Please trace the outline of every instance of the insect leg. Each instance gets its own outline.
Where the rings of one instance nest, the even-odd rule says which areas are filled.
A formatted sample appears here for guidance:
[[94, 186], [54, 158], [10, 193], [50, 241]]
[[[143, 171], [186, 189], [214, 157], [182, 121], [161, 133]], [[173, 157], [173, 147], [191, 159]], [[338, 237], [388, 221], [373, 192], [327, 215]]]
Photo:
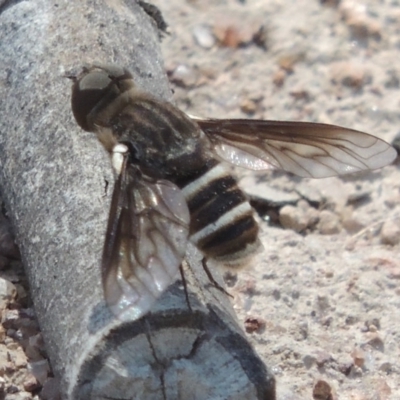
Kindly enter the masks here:
[[185, 296], [189, 311], [192, 312], [192, 308], [190, 302], [187, 287], [187, 283], [185, 275], [182, 264], [180, 264], [179, 269], [183, 286], [185, 294]]
[[208, 278], [215, 288], [219, 290], [228, 296], [233, 298], [233, 296], [222, 287], [214, 278], [211, 272], [208, 267], [206, 257], [203, 257], [202, 261], [202, 265], [205, 272]]

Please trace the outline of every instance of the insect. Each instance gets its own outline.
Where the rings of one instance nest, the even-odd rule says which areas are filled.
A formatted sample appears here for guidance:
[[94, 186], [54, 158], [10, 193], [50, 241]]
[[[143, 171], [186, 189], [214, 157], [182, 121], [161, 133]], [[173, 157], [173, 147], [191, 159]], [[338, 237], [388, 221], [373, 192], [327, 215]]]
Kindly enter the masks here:
[[113, 192], [102, 259], [102, 278], [106, 302], [114, 314], [122, 320], [138, 318], [148, 312], [155, 301], [175, 279], [186, 250], [187, 240], [192, 241], [206, 257], [234, 267], [240, 264], [259, 247], [258, 227], [248, 200], [227, 168], [226, 163], [254, 170], [281, 169], [302, 177], [320, 178], [379, 168], [391, 163], [396, 156], [396, 152], [389, 144], [369, 134], [336, 126], [314, 123], [236, 119], [193, 119], [170, 103], [159, 99], [137, 87], [130, 72], [116, 65], [94, 65], [84, 69], [74, 80], [72, 91], [72, 108], [75, 119], [82, 129], [93, 132], [112, 157], [117, 176]]

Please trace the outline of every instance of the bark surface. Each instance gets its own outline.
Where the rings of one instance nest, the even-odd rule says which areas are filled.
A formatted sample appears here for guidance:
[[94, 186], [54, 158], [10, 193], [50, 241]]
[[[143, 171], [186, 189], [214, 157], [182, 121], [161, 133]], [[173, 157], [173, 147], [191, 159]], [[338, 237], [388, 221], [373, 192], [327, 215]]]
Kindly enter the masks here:
[[273, 378], [245, 340], [227, 298], [209, 284], [199, 264], [199, 254], [189, 245], [186, 268], [189, 285], [190, 311], [179, 281], [162, 296], [151, 314], [137, 321], [122, 323], [114, 319], [104, 304], [100, 278], [100, 261], [111, 193], [106, 187], [112, 188], [113, 176], [108, 156], [92, 134], [82, 132], [74, 121], [70, 108], [70, 81], [63, 75], [78, 71], [83, 63], [112, 62], [126, 66], [132, 71], [139, 86], [167, 100], [171, 96], [160, 53], [156, 24], [137, 2], [129, 1], [54, 1], [39, 0], [27, 2], [3, 2], [0, 6], [0, 189], [14, 227], [28, 277], [37, 314], [54, 372], [61, 378], [63, 399], [176, 399], [249, 398], [275, 399]]

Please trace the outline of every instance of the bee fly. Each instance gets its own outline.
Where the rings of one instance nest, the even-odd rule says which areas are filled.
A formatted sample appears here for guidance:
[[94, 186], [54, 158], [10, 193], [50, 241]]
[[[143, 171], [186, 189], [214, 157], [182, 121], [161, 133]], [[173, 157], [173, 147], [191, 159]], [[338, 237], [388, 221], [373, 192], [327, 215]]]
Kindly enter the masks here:
[[341, 127], [317, 123], [252, 120], [239, 119], [235, 120], [193, 119], [171, 104], [139, 89], [135, 84], [129, 71], [114, 65], [95, 65], [84, 69], [74, 80], [72, 91], [72, 109], [76, 120], [82, 129], [95, 133], [107, 151], [112, 155], [117, 177], [113, 193], [102, 259], [102, 277], [106, 301], [112, 312], [121, 319], [135, 319], [146, 313], [161, 294], [175, 279], [189, 240], [197, 246], [205, 256], [231, 266], [239, 265], [259, 247], [258, 227], [248, 200], [227, 168], [226, 163], [254, 170], [281, 169], [302, 177], [320, 178], [379, 168], [392, 163], [397, 152], [387, 143], [371, 135]]

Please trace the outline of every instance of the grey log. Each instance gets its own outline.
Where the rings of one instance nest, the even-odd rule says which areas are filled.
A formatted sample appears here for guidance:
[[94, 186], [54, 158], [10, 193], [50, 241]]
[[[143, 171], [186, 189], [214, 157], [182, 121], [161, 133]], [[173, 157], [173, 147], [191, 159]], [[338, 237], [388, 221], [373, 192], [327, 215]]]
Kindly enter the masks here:
[[142, 88], [166, 99], [171, 97], [160, 54], [157, 28], [140, 4], [131, 0], [54, 1], [37, 0], [20, 2], [6, 1], [0, 4], [0, 188], [13, 223], [31, 288], [31, 293], [54, 372], [61, 380], [63, 399], [275, 399], [274, 379], [246, 341], [225, 296], [208, 284], [199, 262], [199, 254], [189, 245], [187, 263], [191, 266], [188, 275], [191, 310], [189, 310], [180, 282], [172, 285], [149, 315], [137, 321], [122, 323], [113, 318], [104, 304], [99, 268], [111, 192], [105, 190], [105, 181], [113, 182], [112, 170], [107, 155], [91, 134], [82, 132], [74, 122], [70, 109], [70, 83], [63, 75], [93, 61], [114, 62], [129, 68]]

